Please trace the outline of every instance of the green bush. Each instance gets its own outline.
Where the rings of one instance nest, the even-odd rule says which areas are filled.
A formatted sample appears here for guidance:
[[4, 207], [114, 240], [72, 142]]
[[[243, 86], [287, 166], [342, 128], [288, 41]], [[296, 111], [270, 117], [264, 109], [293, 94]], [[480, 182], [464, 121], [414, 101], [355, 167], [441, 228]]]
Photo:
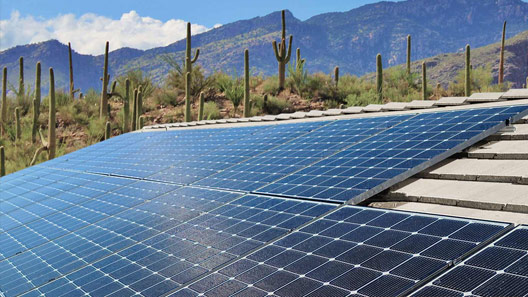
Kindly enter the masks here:
[[220, 111], [216, 103], [212, 101], [208, 101], [210, 102], [205, 102], [204, 107], [204, 118], [208, 120], [210, 120], [221, 119], [222, 117], [220, 113]]
[[262, 83], [263, 92], [267, 94], [276, 95], [278, 94], [279, 90], [279, 85], [278, 76], [276, 75], [268, 77]]

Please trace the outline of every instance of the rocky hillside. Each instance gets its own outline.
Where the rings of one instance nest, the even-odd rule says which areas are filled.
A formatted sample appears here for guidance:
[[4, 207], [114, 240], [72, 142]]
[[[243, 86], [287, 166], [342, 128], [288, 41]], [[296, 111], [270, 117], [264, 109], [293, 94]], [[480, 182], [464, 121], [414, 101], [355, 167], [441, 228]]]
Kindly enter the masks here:
[[[405, 40], [407, 33], [413, 36], [413, 60], [449, 53], [460, 52], [467, 42], [475, 48], [500, 41], [502, 21], [508, 20], [508, 38], [528, 29], [528, 4], [520, 0], [410, 0], [400, 2], [380, 2], [344, 12], [322, 14], [303, 21], [296, 19], [291, 13], [287, 13], [287, 32], [294, 35], [294, 48], [299, 47], [307, 61], [307, 69], [312, 72], [322, 71], [329, 72], [335, 65], [339, 65], [342, 73], [362, 75], [375, 69], [375, 56], [378, 52], [382, 54], [385, 68], [405, 61]], [[241, 72], [244, 48], [250, 48], [250, 60], [255, 73], [274, 74], [276, 70], [276, 63], [271, 46], [271, 41], [278, 38], [280, 29], [280, 13], [276, 12], [265, 16], [234, 22], [195, 36], [193, 40], [193, 46], [202, 48], [199, 63], [209, 72], [220, 70]], [[32, 82], [35, 62], [42, 61], [44, 69], [51, 66], [55, 68], [58, 85], [67, 86], [67, 47], [54, 40], [46, 42], [16, 47], [0, 52], [0, 65], [9, 67], [9, 81], [15, 84], [18, 76], [18, 56], [24, 56], [26, 61], [25, 69], [27, 81]], [[117, 49], [110, 54], [110, 67], [112, 76], [120, 75], [131, 69], [141, 68], [160, 83], [170, 69], [161, 57], [168, 54], [182, 58], [185, 41], [178, 41], [170, 45], [144, 51], [128, 48]], [[93, 87], [99, 89], [103, 57], [75, 54], [73, 58], [76, 86], [84, 90]], [[508, 69], [507, 77], [519, 85], [526, 74], [520, 67]], [[518, 58], [508, 57], [512, 59], [526, 59], [526, 54], [521, 53]], [[510, 55], [516, 55], [517, 51], [510, 51]], [[445, 76], [438, 74], [439, 79]]]

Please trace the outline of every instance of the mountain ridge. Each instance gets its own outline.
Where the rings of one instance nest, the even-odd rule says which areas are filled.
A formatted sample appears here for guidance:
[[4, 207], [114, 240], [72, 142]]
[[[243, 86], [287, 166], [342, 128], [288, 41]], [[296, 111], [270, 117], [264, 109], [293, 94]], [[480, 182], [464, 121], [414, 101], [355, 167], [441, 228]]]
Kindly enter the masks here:
[[[508, 21], [507, 38], [528, 30], [528, 4], [520, 0], [449, 0], [434, 2], [427, 0], [410, 0], [399, 2], [380, 2], [366, 5], [344, 12], [324, 13], [302, 21], [296, 18], [287, 10], [287, 34], [294, 34], [293, 49], [300, 47], [308, 71], [329, 73], [337, 64], [342, 72], [361, 75], [371, 72], [375, 69], [375, 54], [382, 53], [384, 68], [404, 63], [407, 33], [413, 36], [412, 56], [413, 61], [442, 54], [460, 52], [467, 42], [473, 47], [485, 46], [499, 41], [503, 19]], [[233, 22], [200, 34], [193, 35], [193, 48], [201, 47], [201, 53], [198, 61], [207, 73], [217, 70], [242, 73], [244, 48], [250, 48], [250, 66], [256, 68], [254, 72], [269, 75], [275, 74], [277, 65], [270, 42], [280, 37], [280, 12], [274, 12], [267, 15]], [[32, 84], [35, 63], [41, 59], [43, 68], [54, 67], [58, 86], [64, 88], [67, 84], [68, 71], [67, 46], [54, 40], [45, 42], [11, 48], [0, 52], [0, 65], [9, 67], [9, 81], [14, 84], [18, 77], [18, 56], [24, 56], [26, 81]], [[112, 78], [123, 74], [132, 69], [140, 68], [151, 75], [156, 82], [161, 82], [170, 69], [162, 57], [168, 54], [180, 60], [183, 55], [186, 40], [180, 40], [166, 46], [145, 50], [122, 48], [110, 51], [109, 59]], [[84, 55], [74, 52], [73, 56], [75, 85], [85, 91], [90, 87], [99, 90], [103, 56]], [[47, 80], [47, 71], [43, 71], [43, 85]], [[518, 84], [523, 82], [513, 81]]]

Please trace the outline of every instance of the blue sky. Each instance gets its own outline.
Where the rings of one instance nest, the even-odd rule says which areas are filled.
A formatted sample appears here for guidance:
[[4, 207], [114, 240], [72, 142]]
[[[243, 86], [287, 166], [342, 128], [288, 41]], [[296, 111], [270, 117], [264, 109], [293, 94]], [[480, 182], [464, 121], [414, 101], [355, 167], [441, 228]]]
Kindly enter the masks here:
[[61, 14], [73, 13], [78, 16], [87, 13], [93, 13], [115, 19], [120, 17], [124, 13], [134, 10], [141, 16], [147, 16], [164, 21], [171, 19], [181, 19], [209, 27], [219, 23], [223, 24], [238, 20], [266, 14], [286, 8], [292, 11], [296, 17], [303, 20], [319, 13], [337, 11], [346, 11], [370, 3], [379, 2], [374, 0], [265, 0], [206, 0], [196, 1], [188, 0], [184, 1], [180, 0], [125, 0], [81, 0], [0, 0], [0, 19], [8, 19], [12, 11], [17, 10], [23, 15], [31, 15], [35, 17], [51, 18]]

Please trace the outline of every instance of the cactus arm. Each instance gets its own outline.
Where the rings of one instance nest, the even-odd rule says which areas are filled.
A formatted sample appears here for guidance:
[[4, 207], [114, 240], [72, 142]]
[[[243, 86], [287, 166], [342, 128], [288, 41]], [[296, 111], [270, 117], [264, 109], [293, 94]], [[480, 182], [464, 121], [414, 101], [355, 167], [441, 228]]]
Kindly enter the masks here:
[[275, 41], [272, 42], [274, 52], [275, 54], [275, 58], [276, 56], [277, 61], [280, 61], [281, 60], [279, 52], [279, 49], [277, 47], [277, 42]]
[[289, 40], [289, 42], [287, 54], [284, 60], [285, 63], [288, 63], [290, 60], [291, 55], [292, 43], [293, 35], [290, 35]]
[[48, 147], [49, 145], [44, 136], [42, 132], [42, 127], [39, 127], [39, 134], [41, 141], [43, 145], [43, 146]]
[[49, 95], [49, 107], [48, 140], [48, 160], [55, 158], [56, 146], [56, 133], [55, 129], [56, 121], [56, 112], [55, 105], [56, 107], [55, 94], [54, 73], [53, 68], [50, 68], [49, 71], [50, 86]]
[[0, 177], [5, 176], [6, 174], [5, 157], [5, 151], [4, 146], [0, 146]]
[[200, 49], [196, 49], [194, 58], [192, 60], [191, 58], [191, 63], [195, 63], [198, 58], [200, 53]]

